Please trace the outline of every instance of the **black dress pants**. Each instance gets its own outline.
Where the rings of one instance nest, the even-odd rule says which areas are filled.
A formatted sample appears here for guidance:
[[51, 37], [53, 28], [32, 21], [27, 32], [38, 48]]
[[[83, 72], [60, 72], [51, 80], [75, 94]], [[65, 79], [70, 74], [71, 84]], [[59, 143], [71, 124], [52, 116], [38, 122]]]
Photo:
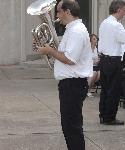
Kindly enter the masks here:
[[116, 117], [117, 112], [120, 98], [121, 75], [122, 69], [121, 61], [121, 57], [117, 56], [115, 57], [105, 56], [101, 56], [100, 63], [100, 76], [101, 90], [100, 97], [99, 108], [100, 114], [99, 116], [104, 119], [103, 120], [107, 122], [110, 121], [114, 120]]
[[82, 111], [83, 101], [86, 97], [88, 89], [88, 85], [87, 80], [86, 78], [69, 78], [60, 81], [58, 86], [59, 90], [60, 107], [61, 119], [62, 130], [65, 138], [68, 149], [69, 150], [85, 150], [85, 143], [83, 131], [82, 125], [83, 127], [83, 120]]

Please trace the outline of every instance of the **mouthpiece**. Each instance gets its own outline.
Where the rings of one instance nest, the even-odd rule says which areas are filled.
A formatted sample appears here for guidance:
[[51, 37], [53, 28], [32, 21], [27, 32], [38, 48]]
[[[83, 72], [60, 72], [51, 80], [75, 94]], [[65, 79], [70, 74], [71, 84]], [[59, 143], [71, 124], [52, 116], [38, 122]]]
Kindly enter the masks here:
[[60, 19], [58, 18], [54, 21], [53, 22], [55, 23], [60, 21]]

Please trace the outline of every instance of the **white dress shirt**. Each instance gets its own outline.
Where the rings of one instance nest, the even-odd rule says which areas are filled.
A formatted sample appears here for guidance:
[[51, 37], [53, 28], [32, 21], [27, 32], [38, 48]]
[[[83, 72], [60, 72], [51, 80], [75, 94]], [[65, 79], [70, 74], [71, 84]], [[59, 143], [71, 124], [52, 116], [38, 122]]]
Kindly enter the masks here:
[[98, 49], [99, 53], [102, 53], [106, 55], [113, 56], [122, 56], [122, 47], [121, 47], [125, 42], [125, 30], [122, 24], [119, 22], [117, 20], [114, 16], [111, 15], [101, 23], [99, 30], [99, 36]]
[[81, 19], [76, 19], [78, 20], [73, 21], [66, 25], [66, 30], [64, 34], [60, 44], [59, 45], [58, 50], [64, 53], [67, 58], [75, 63], [75, 65], [71, 65], [65, 64], [59, 61], [60, 60], [55, 60], [54, 69], [54, 75], [57, 80], [61, 80], [67, 78], [76, 78], [80, 77], [83, 78], [87, 77], [91, 77], [93, 73], [92, 60], [92, 54], [90, 41], [88, 32]]

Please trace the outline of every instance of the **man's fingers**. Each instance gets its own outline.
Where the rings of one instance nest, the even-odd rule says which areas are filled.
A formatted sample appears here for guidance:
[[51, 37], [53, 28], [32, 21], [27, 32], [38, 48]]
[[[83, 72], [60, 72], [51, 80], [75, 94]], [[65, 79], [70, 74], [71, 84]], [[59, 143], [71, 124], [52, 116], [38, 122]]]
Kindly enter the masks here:
[[45, 44], [45, 47], [51, 47], [47, 44]]

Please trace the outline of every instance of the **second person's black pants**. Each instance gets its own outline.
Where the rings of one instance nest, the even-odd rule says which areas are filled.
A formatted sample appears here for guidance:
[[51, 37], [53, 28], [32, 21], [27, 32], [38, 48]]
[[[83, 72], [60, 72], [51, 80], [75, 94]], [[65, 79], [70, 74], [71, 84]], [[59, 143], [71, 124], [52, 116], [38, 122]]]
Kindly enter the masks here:
[[120, 97], [121, 76], [122, 67], [121, 64], [121, 57], [117, 56], [115, 57], [105, 56], [105, 55], [101, 57], [100, 62], [100, 76], [101, 88], [100, 101], [99, 105], [100, 117], [106, 122], [114, 120], [116, 117], [117, 112], [119, 103]]

